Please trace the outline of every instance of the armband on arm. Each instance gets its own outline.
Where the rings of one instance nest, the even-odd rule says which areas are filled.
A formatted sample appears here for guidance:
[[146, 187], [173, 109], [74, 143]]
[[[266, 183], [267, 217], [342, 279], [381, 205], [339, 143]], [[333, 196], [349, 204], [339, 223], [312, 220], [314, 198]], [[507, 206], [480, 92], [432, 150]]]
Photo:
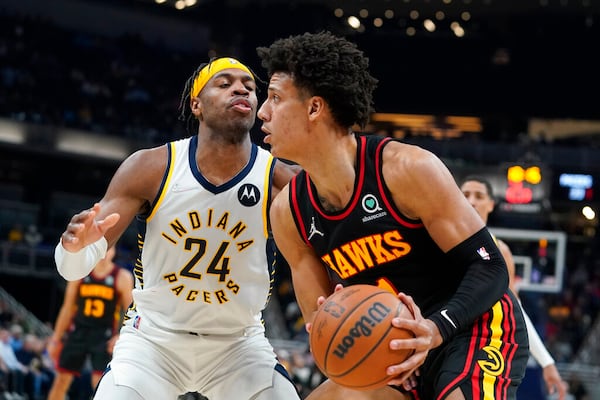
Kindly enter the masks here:
[[447, 304], [439, 310], [428, 317], [437, 325], [444, 341], [451, 337], [459, 330], [471, 325], [475, 319], [491, 308], [502, 296], [508, 288], [508, 271], [504, 260], [488, 229], [485, 227], [446, 253], [450, 263], [450, 267], [459, 269], [466, 268], [465, 274], [455, 293], [449, 300]]
[[74, 253], [66, 250], [63, 246], [60, 240], [55, 249], [55, 259], [57, 270], [62, 277], [68, 281], [73, 281], [81, 279], [89, 274], [100, 260], [105, 257], [108, 245], [107, 240], [103, 237], [95, 242]]
[[543, 369], [544, 368], [555, 363], [554, 359], [548, 351], [529, 317], [523, 308], [521, 306], [521, 310], [526, 324], [529, 340], [530, 352], [533, 357]]

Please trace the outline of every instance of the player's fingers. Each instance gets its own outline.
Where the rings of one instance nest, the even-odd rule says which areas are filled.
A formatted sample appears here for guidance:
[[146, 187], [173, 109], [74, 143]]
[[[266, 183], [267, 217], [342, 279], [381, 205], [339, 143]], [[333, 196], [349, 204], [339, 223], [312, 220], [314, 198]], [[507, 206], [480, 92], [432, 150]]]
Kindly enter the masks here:
[[400, 364], [390, 366], [386, 369], [386, 373], [391, 376], [397, 376], [401, 380], [407, 379], [409, 375], [413, 373], [416, 369], [422, 365], [428, 353], [427, 351], [416, 351], [409, 357]]
[[[414, 387], [411, 382], [410, 379], [413, 374], [413, 370], [408, 370], [395, 376], [387, 382], [388, 385], [399, 386], [401, 386], [408, 390], [412, 389]], [[416, 381], [415, 384], [416, 386]]]
[[114, 213], [109, 215], [102, 220], [97, 222], [98, 226], [103, 234], [109, 229], [113, 227], [118, 221], [120, 219], [120, 215], [118, 213]]
[[319, 307], [325, 302], [326, 298], [327, 297], [321, 296], [319, 296], [317, 300], [317, 306]]
[[306, 323], [305, 326], [305, 328], [308, 333], [310, 333], [310, 332], [312, 328], [312, 323], [308, 322], [310, 323]]
[[402, 292], [398, 293], [398, 297], [411, 311], [415, 319], [422, 319], [422, 315], [419, 307], [417, 306], [412, 297]]

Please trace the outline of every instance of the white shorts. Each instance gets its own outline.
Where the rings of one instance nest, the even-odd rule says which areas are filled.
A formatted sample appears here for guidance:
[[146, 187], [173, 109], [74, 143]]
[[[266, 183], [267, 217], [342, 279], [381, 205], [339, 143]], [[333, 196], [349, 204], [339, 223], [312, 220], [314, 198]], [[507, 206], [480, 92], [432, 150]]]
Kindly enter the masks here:
[[[188, 333], [165, 331], [142, 319], [134, 327], [131, 319], [121, 329], [119, 339], [115, 346], [110, 366], [116, 384], [132, 388], [145, 399], [175, 400], [178, 396], [188, 392], [199, 392], [211, 400], [240, 399], [250, 399], [260, 392], [272, 386], [274, 369], [278, 362], [272, 347], [265, 335], [263, 326], [248, 329], [236, 335], [197, 335]], [[280, 399], [300, 399], [295, 394], [295, 389], [290, 390], [286, 389], [286, 393]]]

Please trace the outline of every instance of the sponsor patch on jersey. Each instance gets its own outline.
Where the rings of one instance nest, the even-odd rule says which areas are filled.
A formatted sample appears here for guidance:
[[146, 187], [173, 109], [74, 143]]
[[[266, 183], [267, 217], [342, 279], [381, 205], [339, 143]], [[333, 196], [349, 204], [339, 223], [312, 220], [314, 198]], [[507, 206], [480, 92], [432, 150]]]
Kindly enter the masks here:
[[362, 197], [362, 204], [363, 210], [370, 214], [372, 214], [379, 211], [383, 211], [383, 209], [379, 206], [379, 202], [377, 198], [372, 194], [368, 194]]
[[383, 217], [387, 215], [387, 212], [382, 209], [379, 204], [379, 201], [375, 195], [371, 194], [367, 194], [363, 196], [361, 203], [363, 210], [369, 214], [369, 215], [363, 217], [362, 220], [363, 223]]
[[259, 189], [255, 185], [246, 183], [242, 185], [238, 191], [238, 199], [241, 204], [245, 206], [250, 207], [256, 205], [260, 200], [261, 195]]

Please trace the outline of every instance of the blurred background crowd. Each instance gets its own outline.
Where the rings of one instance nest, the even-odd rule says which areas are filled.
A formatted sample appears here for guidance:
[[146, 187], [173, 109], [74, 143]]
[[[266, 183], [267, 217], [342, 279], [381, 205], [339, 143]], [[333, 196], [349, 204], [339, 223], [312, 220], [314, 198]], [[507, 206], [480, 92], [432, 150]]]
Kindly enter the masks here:
[[[260, 76], [263, 72], [256, 61], [255, 47], [292, 33], [328, 29], [355, 40], [371, 58], [373, 74], [381, 81], [376, 100], [377, 113], [365, 131], [397, 137], [432, 150], [446, 162], [457, 178], [475, 170], [489, 174], [500, 191], [499, 206], [490, 219], [490, 226], [526, 231], [565, 232], [564, 253], [556, 254], [558, 243], [547, 248], [534, 236], [532, 254], [513, 252], [534, 261], [524, 263], [521, 299], [569, 386], [571, 399], [600, 399], [600, 270], [598, 220], [600, 188], [600, 109], [593, 97], [600, 82], [595, 51], [599, 38], [600, 8], [594, 1], [525, 0], [509, 7], [503, 2], [490, 0], [370, 1], [336, 1], [246, 1], [242, 0], [183, 2], [58, 0], [52, 4], [39, 0], [8, 0], [0, 4], [0, 398], [44, 400], [55, 373], [45, 350], [66, 286], [55, 270], [52, 250], [71, 215], [97, 201], [120, 161], [132, 151], [189, 135], [184, 124], [178, 120], [182, 86], [197, 65], [215, 55], [231, 55], [246, 61]], [[304, 395], [324, 379], [314, 364], [307, 347], [307, 336], [285, 263], [282, 259], [274, 295], [265, 313], [267, 331], [281, 359]], [[124, 235], [115, 261], [131, 269], [136, 247], [134, 236]], [[69, 400], [90, 398], [89, 376], [84, 373], [69, 391]], [[517, 185], [532, 185], [530, 201], [515, 201], [508, 195]], [[533, 167], [541, 168], [544, 182], [532, 183], [525, 174]], [[515, 180], [505, 173], [512, 165], [523, 169], [525, 178]], [[464, 37], [451, 28], [453, 19], [462, 21]], [[560, 184], [570, 179], [587, 183], [570, 189]], [[262, 145], [259, 124], [251, 131], [256, 142]], [[350, 17], [356, 15], [359, 24], [353, 27]], [[586, 205], [593, 214], [581, 215]], [[427, 29], [429, 19], [438, 30]]]

